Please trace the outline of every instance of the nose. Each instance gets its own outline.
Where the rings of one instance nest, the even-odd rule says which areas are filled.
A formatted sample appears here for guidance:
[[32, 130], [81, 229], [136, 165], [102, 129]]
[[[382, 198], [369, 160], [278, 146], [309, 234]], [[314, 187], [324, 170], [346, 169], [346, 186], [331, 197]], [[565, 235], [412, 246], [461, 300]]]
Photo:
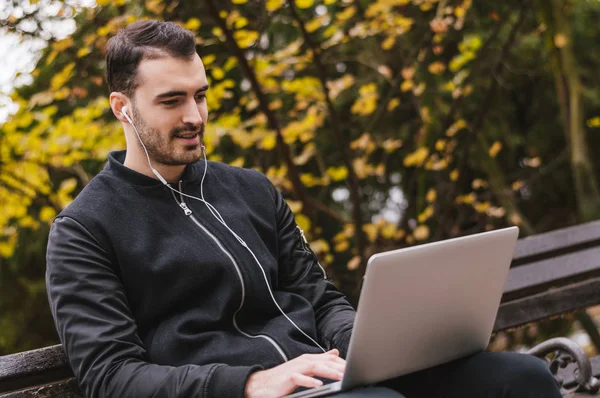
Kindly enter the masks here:
[[189, 125], [199, 126], [203, 124], [203, 119], [200, 112], [200, 106], [196, 101], [192, 100], [188, 101], [184, 110], [183, 120], [182, 120], [184, 124]]

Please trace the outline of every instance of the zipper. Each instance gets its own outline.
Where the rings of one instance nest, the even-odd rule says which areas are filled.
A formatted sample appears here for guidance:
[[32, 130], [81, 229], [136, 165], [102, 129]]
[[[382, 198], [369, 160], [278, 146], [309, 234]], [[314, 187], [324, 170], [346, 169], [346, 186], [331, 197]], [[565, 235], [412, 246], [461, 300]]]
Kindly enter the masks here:
[[240, 267], [230, 252], [225, 247], [219, 239], [213, 234], [195, 217], [190, 209], [185, 202], [184, 197], [181, 193], [183, 192], [182, 185], [182, 181], [179, 181], [180, 202], [177, 198], [173, 190], [170, 190], [174, 199], [187, 216], [205, 233], [215, 242], [220, 249], [230, 260], [233, 265], [238, 276], [241, 288], [241, 299], [240, 304], [233, 316], [232, 322], [235, 328], [238, 332], [246, 337], [255, 339], [260, 338], [267, 340], [276, 349], [286, 363], [288, 359], [280, 346], [271, 337], [264, 335], [252, 335], [243, 331], [239, 326], [237, 322], [236, 317], [243, 307], [245, 300], [245, 286]]
[[308, 242], [303, 230], [297, 225], [296, 227], [299, 231], [301, 239], [301, 246], [303, 250], [307, 253], [312, 255], [315, 260], [320, 268], [323, 274], [323, 278], [327, 280], [327, 275], [325, 270], [320, 263], [316, 255], [308, 246]]

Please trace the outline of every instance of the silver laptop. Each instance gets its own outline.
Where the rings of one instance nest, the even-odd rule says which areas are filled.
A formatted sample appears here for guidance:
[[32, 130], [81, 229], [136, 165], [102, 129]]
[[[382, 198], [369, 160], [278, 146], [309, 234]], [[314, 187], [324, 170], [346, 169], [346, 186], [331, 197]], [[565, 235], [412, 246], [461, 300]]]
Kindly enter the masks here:
[[517, 227], [507, 228], [373, 255], [368, 262], [348, 352], [345, 372], [342, 381], [298, 392], [287, 397], [301, 398], [318, 397], [390, 379], [451, 361], [485, 349], [489, 343], [519, 231]]

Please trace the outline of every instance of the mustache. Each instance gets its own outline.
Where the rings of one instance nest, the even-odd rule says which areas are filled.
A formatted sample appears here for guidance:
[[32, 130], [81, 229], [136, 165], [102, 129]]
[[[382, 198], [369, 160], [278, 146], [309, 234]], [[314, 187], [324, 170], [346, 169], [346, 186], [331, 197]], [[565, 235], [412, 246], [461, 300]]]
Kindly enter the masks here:
[[175, 128], [171, 131], [172, 135], [176, 135], [182, 133], [188, 132], [197, 133], [201, 136], [203, 136], [205, 128], [205, 126], [204, 125], [196, 126], [190, 125], [188, 126]]

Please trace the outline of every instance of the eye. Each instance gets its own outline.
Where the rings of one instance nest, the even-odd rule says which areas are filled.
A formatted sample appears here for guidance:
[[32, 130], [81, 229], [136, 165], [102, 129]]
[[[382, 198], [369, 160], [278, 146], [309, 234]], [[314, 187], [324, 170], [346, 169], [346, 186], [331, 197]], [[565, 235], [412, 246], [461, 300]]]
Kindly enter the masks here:
[[161, 102], [163, 105], [170, 106], [176, 105], [178, 103], [178, 99], [172, 99], [164, 101]]
[[205, 99], [206, 97], [206, 93], [202, 93], [204, 94], [197, 94], [195, 97], [197, 101], [201, 101]]

